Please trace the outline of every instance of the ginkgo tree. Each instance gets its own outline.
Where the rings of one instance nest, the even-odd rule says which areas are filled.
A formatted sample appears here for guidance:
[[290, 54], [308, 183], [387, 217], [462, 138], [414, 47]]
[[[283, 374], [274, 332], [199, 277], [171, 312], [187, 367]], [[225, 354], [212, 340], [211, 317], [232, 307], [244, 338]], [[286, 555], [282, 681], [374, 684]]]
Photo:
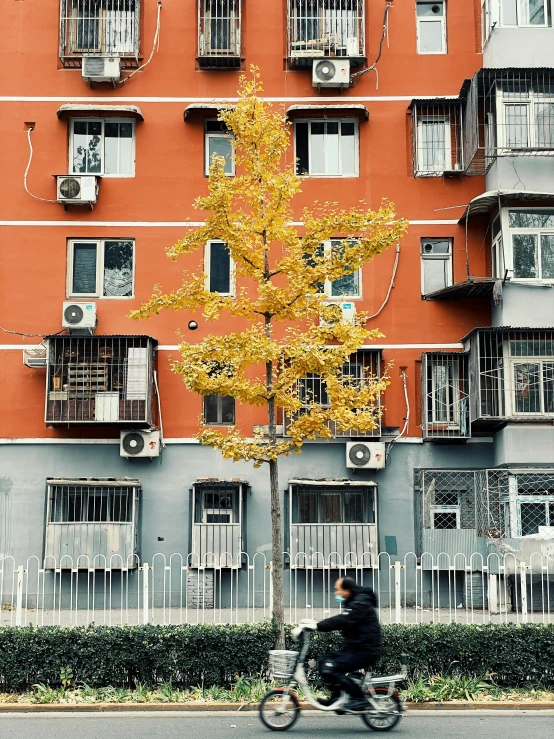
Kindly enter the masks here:
[[[263, 406], [268, 429], [213, 428], [201, 421], [197, 437], [201, 443], [217, 449], [227, 460], [252, 462], [255, 467], [268, 465], [271, 508], [273, 616], [278, 635], [277, 646], [284, 645], [283, 545], [278, 472], [279, 457], [300, 452], [305, 440], [330, 438], [333, 434], [351, 430], [362, 436], [372, 432], [380, 421], [380, 397], [389, 381], [386, 371], [379, 377], [368, 373], [354, 382], [342, 370], [360, 346], [381, 336], [377, 329], [366, 330], [366, 317], [359, 312], [352, 323], [343, 320], [340, 305], [326, 300], [321, 287], [328, 281], [338, 281], [355, 272], [402, 237], [407, 222], [395, 218], [393, 205], [386, 202], [376, 211], [368, 210], [362, 200], [347, 210], [334, 203], [316, 203], [293, 216], [292, 201], [302, 188], [294, 163], [285, 161], [290, 144], [290, 123], [261, 96], [262, 87], [258, 70], [252, 67], [250, 78], [241, 77], [238, 103], [223, 107], [218, 116], [232, 135], [237, 176], [225, 175], [223, 158], [214, 155], [209, 171], [208, 194], [197, 198], [194, 206], [205, 215], [204, 225], [188, 229], [185, 236], [166, 251], [172, 261], [197, 250], [202, 256], [207, 241], [223, 241], [234, 266], [235, 295], [224, 295], [210, 291], [202, 268], [196, 273], [184, 272], [180, 288], [166, 293], [157, 285], [150, 300], [129, 315], [136, 319], [147, 318], [167, 308], [188, 312], [201, 310], [207, 320], [217, 322], [222, 312], [248, 323], [247, 328], [222, 335], [209, 335], [197, 344], [181, 340], [180, 357], [171, 368], [181, 376], [188, 390], [199, 395], [231, 396], [240, 405]], [[326, 393], [324, 406], [309, 397], [304, 378], [318, 376]], [[286, 436], [277, 433], [277, 423], [287, 418]], [[333, 239], [331, 249], [321, 246]]]

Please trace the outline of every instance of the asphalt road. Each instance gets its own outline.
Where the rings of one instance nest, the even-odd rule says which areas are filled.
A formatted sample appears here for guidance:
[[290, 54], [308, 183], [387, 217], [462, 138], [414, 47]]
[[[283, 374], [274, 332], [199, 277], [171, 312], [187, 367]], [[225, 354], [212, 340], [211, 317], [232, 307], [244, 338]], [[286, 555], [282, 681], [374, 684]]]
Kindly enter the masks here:
[[[4, 739], [27, 739], [34, 736], [43, 739], [57, 739], [61, 736], [82, 739], [229, 739], [233, 737], [247, 739], [278, 735], [263, 728], [255, 712], [239, 713], [165, 713], [83, 714], [34, 714], [30, 715], [0, 714], [0, 736]], [[499, 736], [503, 739], [520, 739], [525, 736], [547, 739], [554, 738], [554, 711], [506, 712], [449, 712], [409, 713], [389, 736], [398, 739], [488, 739], [492, 736]], [[371, 733], [357, 717], [340, 717], [310, 713], [302, 716], [288, 735], [292, 738], [333, 739], [349, 739]]]

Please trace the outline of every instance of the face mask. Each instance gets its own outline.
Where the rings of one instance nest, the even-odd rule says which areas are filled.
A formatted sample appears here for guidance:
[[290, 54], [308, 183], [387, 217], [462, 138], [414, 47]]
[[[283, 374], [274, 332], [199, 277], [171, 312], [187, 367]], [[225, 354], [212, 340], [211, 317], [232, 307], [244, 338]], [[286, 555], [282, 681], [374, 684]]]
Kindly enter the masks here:
[[337, 603], [342, 604], [346, 602], [346, 598], [340, 595], [335, 595], [335, 601], [336, 599]]

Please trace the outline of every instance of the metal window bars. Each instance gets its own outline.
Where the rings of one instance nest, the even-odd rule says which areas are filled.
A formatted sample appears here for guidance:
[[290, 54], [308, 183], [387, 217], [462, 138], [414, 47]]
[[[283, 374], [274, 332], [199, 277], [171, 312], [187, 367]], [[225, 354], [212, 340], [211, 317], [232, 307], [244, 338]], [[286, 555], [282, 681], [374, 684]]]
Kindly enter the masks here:
[[129, 423], [140, 426], [152, 425], [153, 361], [155, 340], [144, 336], [60, 336], [48, 338], [45, 422], [50, 425]]
[[193, 511], [191, 552], [192, 562], [201, 568], [214, 566], [234, 569], [242, 566], [241, 553], [246, 545], [243, 528], [247, 482], [212, 481], [196, 482], [191, 490]]
[[[330, 408], [330, 403], [325, 383], [319, 374], [309, 373], [303, 378], [298, 380], [297, 387], [298, 396], [302, 403], [302, 407], [297, 414], [290, 416], [284, 415], [284, 431], [286, 436], [288, 426], [300, 416], [309, 413], [314, 405], [318, 405], [324, 408]], [[342, 371], [345, 382], [355, 385], [364, 383], [374, 378], [380, 378], [381, 352], [378, 350], [361, 350], [350, 356], [350, 361], [343, 366]], [[328, 425], [334, 437], [348, 437], [352, 438], [360, 436], [359, 432], [352, 430], [339, 430], [335, 421], [329, 421]], [[364, 437], [381, 437], [381, 425], [380, 418], [376, 428], [363, 434]]]
[[436, 177], [446, 174], [463, 174], [462, 129], [462, 107], [460, 99], [439, 99], [437, 100], [413, 100], [410, 106], [412, 126], [412, 165], [414, 177]]
[[140, 0], [60, 0], [60, 34], [59, 55], [63, 65], [67, 67], [80, 67], [83, 55], [91, 55], [119, 57], [123, 67], [130, 68], [138, 66], [140, 45]]
[[291, 63], [296, 65], [309, 64], [314, 59], [324, 57], [339, 57], [348, 58], [354, 63], [360, 63], [365, 56], [365, 0], [288, 0], [288, 56]]
[[469, 378], [468, 355], [462, 353], [436, 352], [422, 354], [422, 416], [423, 438], [427, 440], [434, 439], [468, 439], [471, 435], [469, 420]]
[[476, 329], [465, 340], [466, 350], [469, 349], [470, 402], [470, 422], [480, 428], [494, 428], [502, 424], [507, 419], [521, 421], [554, 417], [554, 329], [520, 329], [498, 328], [494, 329]]
[[198, 63], [201, 68], [240, 68], [241, 46], [242, 12], [242, 0], [198, 0]]
[[486, 174], [498, 157], [554, 156], [554, 69], [481, 69], [464, 88], [464, 160], [467, 174], [478, 175]]

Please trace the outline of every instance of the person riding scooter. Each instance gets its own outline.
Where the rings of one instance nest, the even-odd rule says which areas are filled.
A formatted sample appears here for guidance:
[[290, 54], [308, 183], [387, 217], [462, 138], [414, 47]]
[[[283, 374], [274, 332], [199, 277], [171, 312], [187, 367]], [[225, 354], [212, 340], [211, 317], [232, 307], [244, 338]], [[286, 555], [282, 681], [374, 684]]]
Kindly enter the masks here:
[[300, 628], [325, 632], [337, 630], [343, 632], [343, 643], [340, 651], [324, 655], [318, 660], [318, 669], [325, 683], [330, 689], [332, 696], [328, 699], [319, 699], [320, 704], [330, 706], [339, 698], [342, 689], [350, 695], [350, 700], [343, 708], [348, 711], [359, 711], [367, 708], [367, 701], [360, 686], [346, 676], [346, 673], [367, 668], [377, 662], [381, 654], [381, 631], [376, 609], [377, 597], [371, 588], [359, 586], [352, 578], [344, 577], [337, 580], [335, 584], [335, 599], [343, 605], [343, 613], [318, 622], [307, 619], [301, 622]]

